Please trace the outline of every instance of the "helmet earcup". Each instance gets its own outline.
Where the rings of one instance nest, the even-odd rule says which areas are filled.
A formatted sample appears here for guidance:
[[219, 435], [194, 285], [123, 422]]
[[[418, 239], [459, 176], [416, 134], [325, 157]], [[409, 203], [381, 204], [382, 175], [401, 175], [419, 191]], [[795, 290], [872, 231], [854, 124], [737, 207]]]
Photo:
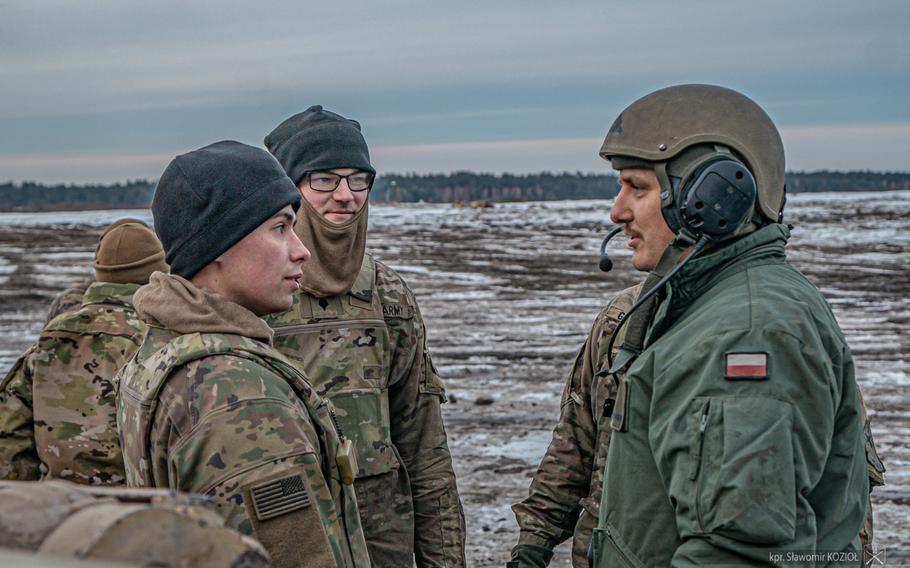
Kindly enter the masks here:
[[739, 161], [727, 158], [708, 161], [696, 170], [682, 188], [673, 205], [678, 211], [671, 213], [673, 220], [695, 237], [706, 235], [713, 240], [719, 240], [733, 234], [752, 213], [757, 193], [756, 182], [749, 170]]

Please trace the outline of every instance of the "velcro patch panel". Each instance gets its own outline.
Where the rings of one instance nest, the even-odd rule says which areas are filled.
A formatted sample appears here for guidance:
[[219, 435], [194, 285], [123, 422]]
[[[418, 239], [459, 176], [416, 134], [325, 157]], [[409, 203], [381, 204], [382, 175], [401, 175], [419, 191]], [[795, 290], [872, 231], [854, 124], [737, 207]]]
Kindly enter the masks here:
[[251, 488], [250, 491], [256, 515], [259, 520], [266, 520], [309, 506], [310, 501], [304, 480], [300, 474], [272, 481]]

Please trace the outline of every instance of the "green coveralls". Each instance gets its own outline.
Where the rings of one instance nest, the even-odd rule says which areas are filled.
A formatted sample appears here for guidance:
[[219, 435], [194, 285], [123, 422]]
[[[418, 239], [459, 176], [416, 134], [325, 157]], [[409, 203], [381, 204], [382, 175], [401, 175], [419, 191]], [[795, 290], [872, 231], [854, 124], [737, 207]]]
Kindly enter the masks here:
[[[830, 309], [817, 289], [785, 260], [784, 247], [790, 232], [782, 225], [770, 225], [689, 263], [667, 286], [646, 337], [645, 350], [629, 368], [619, 393], [600, 513], [593, 540], [594, 566], [679, 566], [792, 564], [814, 553], [814, 564], [860, 565], [859, 533], [865, 517], [868, 489], [860, 402], [851, 353]], [[766, 355], [764, 378], [731, 379], [730, 354]]]

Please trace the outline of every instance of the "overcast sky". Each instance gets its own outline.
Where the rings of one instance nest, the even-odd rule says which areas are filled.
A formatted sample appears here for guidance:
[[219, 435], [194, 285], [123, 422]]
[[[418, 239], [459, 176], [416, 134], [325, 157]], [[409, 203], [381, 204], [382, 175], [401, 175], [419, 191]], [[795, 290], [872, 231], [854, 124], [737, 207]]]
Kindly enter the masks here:
[[697, 82], [721, 84], [743, 91], [766, 109], [782, 130], [790, 169], [865, 169], [910, 171], [910, 3], [906, 0], [599, 1], [543, 2], [499, 0], [450, 2], [385, 0], [356, 2], [100, 1], [0, 0], [0, 181], [101, 182], [157, 177], [173, 156], [223, 138], [260, 145], [264, 135], [286, 117], [315, 103], [361, 121], [379, 172], [446, 172], [462, 169], [491, 172], [606, 171], [609, 166], [596, 155], [609, 124], [626, 105], [650, 91], [671, 84]]

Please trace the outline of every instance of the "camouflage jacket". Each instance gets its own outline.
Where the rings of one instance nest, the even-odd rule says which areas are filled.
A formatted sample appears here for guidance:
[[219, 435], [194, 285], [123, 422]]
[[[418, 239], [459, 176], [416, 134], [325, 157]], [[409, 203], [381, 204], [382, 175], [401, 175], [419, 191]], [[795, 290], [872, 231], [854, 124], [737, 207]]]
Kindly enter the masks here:
[[63, 313], [79, 310], [82, 305], [84, 293], [91, 284], [91, 282], [87, 282], [69, 287], [62, 291], [53, 301], [48, 309], [46, 323]]
[[[603, 473], [610, 436], [609, 424], [617, 391], [617, 382], [608, 374], [607, 351], [610, 339], [619, 319], [634, 302], [640, 290], [640, 285], [622, 291], [599, 313], [585, 342], [578, 354], [563, 391], [559, 421], [555, 427], [552, 440], [530, 485], [528, 498], [512, 506], [520, 529], [519, 544], [528, 544], [552, 549], [574, 535], [572, 556], [573, 566], [587, 566], [586, 553], [593, 529], [596, 525], [602, 488]], [[614, 354], [622, 342], [623, 329], [614, 343]]]
[[84, 484], [122, 484], [125, 478], [116, 428], [116, 372], [139, 347], [146, 325], [135, 315], [131, 297], [139, 285], [96, 282], [85, 291], [82, 309], [61, 314], [47, 324], [35, 345], [16, 362], [0, 386], [0, 478], [14, 480], [32, 480], [42, 478], [60, 478]]
[[135, 357], [120, 373], [121, 388], [118, 399], [118, 414], [128, 485], [138, 487], [163, 487], [210, 496], [228, 526], [256, 537], [267, 548], [276, 566], [361, 567], [370, 565], [352, 486], [342, 483], [344, 441], [333, 423], [333, 406], [315, 393], [305, 376], [269, 345], [268, 327], [257, 318], [267, 337], [252, 338], [230, 333], [181, 333], [162, 327], [145, 313], [137, 299], [140, 313], [149, 320], [150, 330]]
[[355, 484], [366, 538], [374, 564], [384, 566], [437, 566], [464, 566], [464, 520], [441, 414], [441, 404], [445, 399], [444, 388], [427, 352], [425, 327], [412, 292], [394, 270], [366, 254], [362, 268], [349, 294], [320, 299], [302, 291], [296, 295], [291, 310], [265, 318], [275, 331], [275, 346], [307, 375], [320, 395], [328, 396], [336, 406], [342, 426], [355, 440], [360, 468]]

